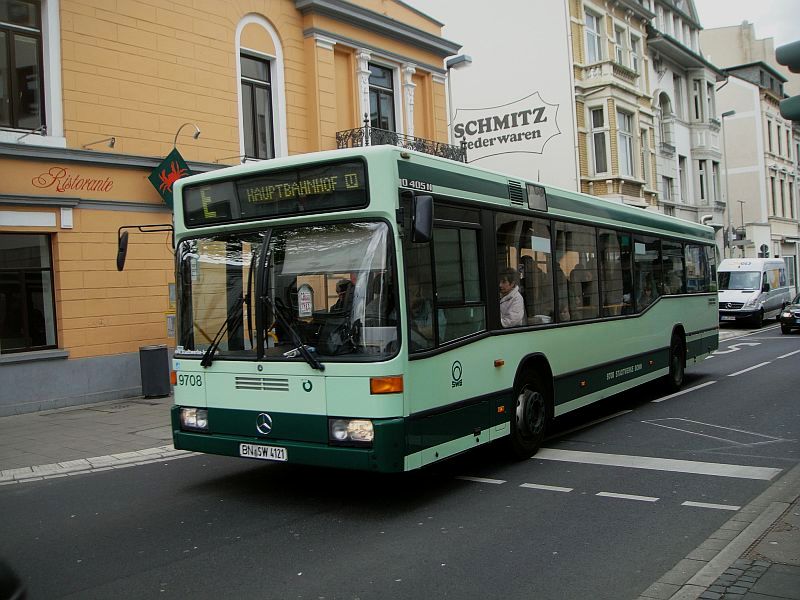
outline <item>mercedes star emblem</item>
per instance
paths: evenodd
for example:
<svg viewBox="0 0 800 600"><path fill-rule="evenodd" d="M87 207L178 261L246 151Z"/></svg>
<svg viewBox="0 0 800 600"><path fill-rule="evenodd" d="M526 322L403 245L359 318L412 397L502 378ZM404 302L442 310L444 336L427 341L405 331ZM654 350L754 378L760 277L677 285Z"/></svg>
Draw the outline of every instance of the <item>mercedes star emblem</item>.
<svg viewBox="0 0 800 600"><path fill-rule="evenodd" d="M265 413L261 413L257 416L256 423L256 427L259 433L263 435L267 435L271 432L272 426L272 419L269 414Z"/></svg>

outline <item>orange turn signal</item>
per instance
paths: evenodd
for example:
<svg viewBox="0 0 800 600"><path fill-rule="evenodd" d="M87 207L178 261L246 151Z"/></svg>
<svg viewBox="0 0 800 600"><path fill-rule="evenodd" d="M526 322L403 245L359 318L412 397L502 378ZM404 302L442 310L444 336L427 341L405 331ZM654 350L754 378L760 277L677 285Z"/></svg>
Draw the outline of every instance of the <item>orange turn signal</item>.
<svg viewBox="0 0 800 600"><path fill-rule="evenodd" d="M381 394L398 393L403 392L403 376L389 376L387 377L376 377L370 378L370 390L371 394Z"/></svg>
<svg viewBox="0 0 800 600"><path fill-rule="evenodd" d="M177 385L177 372L171 369L170 374L170 382L173 386Z"/></svg>
<svg viewBox="0 0 800 600"><path fill-rule="evenodd" d="M500 367L504 365L505 363L504 359L495 359L494 362L494 366L496 367Z"/></svg>

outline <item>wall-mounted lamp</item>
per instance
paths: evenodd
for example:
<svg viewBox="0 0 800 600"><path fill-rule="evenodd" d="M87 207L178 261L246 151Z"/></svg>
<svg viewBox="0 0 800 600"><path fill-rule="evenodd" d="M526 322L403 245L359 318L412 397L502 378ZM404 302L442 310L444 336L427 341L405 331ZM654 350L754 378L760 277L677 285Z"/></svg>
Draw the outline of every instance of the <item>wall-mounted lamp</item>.
<svg viewBox="0 0 800 600"><path fill-rule="evenodd" d="M213 162L218 164L222 161L231 159L235 158L239 160L241 162L239 163L244 163L247 156L245 155L233 155L231 156L221 157L214 160L215 161Z"/></svg>
<svg viewBox="0 0 800 600"><path fill-rule="evenodd" d="M109 148L115 148L116 139L114 135L110 137L106 138L84 144L82 146L84 149L97 144L106 143Z"/></svg>
<svg viewBox="0 0 800 600"><path fill-rule="evenodd" d="M38 134L44 136L47 134L47 128L44 124L40 126L25 133L16 139L20 141L26 137L34 134Z"/></svg>
<svg viewBox="0 0 800 600"><path fill-rule="evenodd" d="M173 145L174 149L176 146L178 137L182 129L188 125L194 126L195 130L193 134L193 139L197 139L200 135L201 131L196 124L190 122L186 122L180 126L176 132L174 139Z"/></svg>

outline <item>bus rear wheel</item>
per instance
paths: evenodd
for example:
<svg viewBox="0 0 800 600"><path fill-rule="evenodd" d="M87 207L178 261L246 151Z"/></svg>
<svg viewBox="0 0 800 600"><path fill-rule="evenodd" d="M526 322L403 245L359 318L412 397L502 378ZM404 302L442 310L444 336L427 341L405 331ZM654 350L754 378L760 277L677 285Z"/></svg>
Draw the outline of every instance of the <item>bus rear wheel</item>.
<svg viewBox="0 0 800 600"><path fill-rule="evenodd" d="M670 342L669 359L669 372L667 376L667 382L670 391L674 392L680 390L684 382L685 372L685 352L683 340L679 335L674 334Z"/></svg>
<svg viewBox="0 0 800 600"><path fill-rule="evenodd" d="M548 389L538 376L529 376L518 384L514 391L514 409L511 416L511 430L509 438L510 449L512 456L518 459L523 459L531 457L537 452L544 440L547 429L552 418L552 404Z"/></svg>

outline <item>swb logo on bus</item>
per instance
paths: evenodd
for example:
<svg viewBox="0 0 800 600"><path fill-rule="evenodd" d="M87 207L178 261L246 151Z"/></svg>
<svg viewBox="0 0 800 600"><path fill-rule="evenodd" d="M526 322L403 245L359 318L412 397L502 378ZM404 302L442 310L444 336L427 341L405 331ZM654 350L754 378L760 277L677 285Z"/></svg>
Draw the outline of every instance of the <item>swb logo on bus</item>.
<svg viewBox="0 0 800 600"><path fill-rule="evenodd" d="M452 378L451 387L453 388L462 386L462 366L460 361L455 361L452 366L451 372Z"/></svg>
<svg viewBox="0 0 800 600"><path fill-rule="evenodd" d="M257 431L263 435L267 435L271 432L272 426L272 419L270 415L266 413L260 413L257 417L256 421L256 425Z"/></svg>

